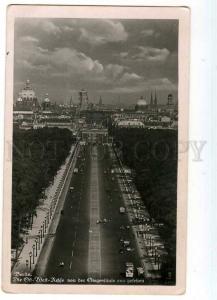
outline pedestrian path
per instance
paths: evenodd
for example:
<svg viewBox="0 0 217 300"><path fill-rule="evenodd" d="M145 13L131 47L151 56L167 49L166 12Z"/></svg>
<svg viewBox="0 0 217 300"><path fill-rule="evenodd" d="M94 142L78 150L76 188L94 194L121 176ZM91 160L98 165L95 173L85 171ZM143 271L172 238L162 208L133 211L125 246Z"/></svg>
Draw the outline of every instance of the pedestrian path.
<svg viewBox="0 0 217 300"><path fill-rule="evenodd" d="M25 243L20 253L17 261L12 270L12 277L18 275L27 275L32 273L35 267L44 243L46 237L50 234L55 234L53 233L49 233L49 229L52 222L54 221L53 218L58 202L60 196L69 170L71 165L73 156L76 150L76 145L72 145L70 152L64 163L60 168L54 178L53 182L45 191L45 199L41 203L36 209L36 213L33 219L32 227L27 234L25 239Z"/></svg>
<svg viewBox="0 0 217 300"><path fill-rule="evenodd" d="M158 254L164 252L164 256L166 253L163 244L161 240L155 227L152 225L150 223L151 218L149 214L141 200L137 199L136 203L141 203L135 209L134 206L135 201L133 201L132 196L132 190L135 195L140 196L134 185L127 182L127 176L123 176L124 174L121 176L117 176L117 178L122 194L129 220L132 225L132 230L135 237L136 242L141 262L142 267L143 267L146 279L151 280L159 279L159 271L161 267L160 255ZM110 155L113 160L119 165L120 163L113 150L110 146ZM143 224L134 224L135 218L140 218L140 216L143 220ZM144 222L145 218L148 222Z"/></svg>

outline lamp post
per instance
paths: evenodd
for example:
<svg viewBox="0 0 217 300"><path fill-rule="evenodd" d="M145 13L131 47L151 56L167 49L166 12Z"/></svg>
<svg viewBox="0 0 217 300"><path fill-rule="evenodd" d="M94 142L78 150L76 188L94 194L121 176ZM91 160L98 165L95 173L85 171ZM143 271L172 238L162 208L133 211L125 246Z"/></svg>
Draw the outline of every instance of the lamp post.
<svg viewBox="0 0 217 300"><path fill-rule="evenodd" d="M40 250L40 244L41 246L40 240L40 236L38 235L36 239L38 244L38 250Z"/></svg>
<svg viewBox="0 0 217 300"><path fill-rule="evenodd" d="M51 204L50 211L50 220L52 217L52 206Z"/></svg>
<svg viewBox="0 0 217 300"><path fill-rule="evenodd" d="M158 270L160 270L160 255L158 255L157 258L158 266Z"/></svg>
<svg viewBox="0 0 217 300"><path fill-rule="evenodd" d="M32 262L34 265L35 261L34 259L35 255L35 244L32 246L33 252L32 251L33 256L32 254L33 260Z"/></svg>
<svg viewBox="0 0 217 300"><path fill-rule="evenodd" d="M43 221L44 234L45 236L46 230L46 220Z"/></svg>
<svg viewBox="0 0 217 300"><path fill-rule="evenodd" d="M35 241L35 254L37 258L38 243L38 240L36 238Z"/></svg>
<svg viewBox="0 0 217 300"><path fill-rule="evenodd" d="M40 228L39 233L39 237L41 244L42 242L42 230Z"/></svg>
<svg viewBox="0 0 217 300"><path fill-rule="evenodd" d="M155 247L154 249L154 253L155 263L156 266L157 254L157 249L159 248Z"/></svg>
<svg viewBox="0 0 217 300"><path fill-rule="evenodd" d="M49 210L48 210L47 214L46 218L47 216L47 222L49 225Z"/></svg>
<svg viewBox="0 0 217 300"><path fill-rule="evenodd" d="M30 264L29 265L31 271L31 266L32 260L31 262L32 252L29 252L29 258Z"/></svg>
<svg viewBox="0 0 217 300"><path fill-rule="evenodd" d="M42 238L44 238L44 223L41 227L42 234Z"/></svg>
<svg viewBox="0 0 217 300"><path fill-rule="evenodd" d="M151 251L152 249L152 237L150 235L149 242L150 240L149 245Z"/></svg>

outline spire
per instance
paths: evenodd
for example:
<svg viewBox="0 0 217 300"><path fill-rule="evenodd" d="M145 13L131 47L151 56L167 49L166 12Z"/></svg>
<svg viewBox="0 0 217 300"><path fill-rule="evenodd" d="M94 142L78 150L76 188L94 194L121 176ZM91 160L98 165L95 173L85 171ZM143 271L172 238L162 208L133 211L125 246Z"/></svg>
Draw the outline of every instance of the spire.
<svg viewBox="0 0 217 300"><path fill-rule="evenodd" d="M151 91L151 94L150 105L153 106L153 96Z"/></svg>
<svg viewBox="0 0 217 300"><path fill-rule="evenodd" d="M156 107L158 103L156 102L158 102L157 98L156 89L155 90L155 96L154 100L154 104Z"/></svg>

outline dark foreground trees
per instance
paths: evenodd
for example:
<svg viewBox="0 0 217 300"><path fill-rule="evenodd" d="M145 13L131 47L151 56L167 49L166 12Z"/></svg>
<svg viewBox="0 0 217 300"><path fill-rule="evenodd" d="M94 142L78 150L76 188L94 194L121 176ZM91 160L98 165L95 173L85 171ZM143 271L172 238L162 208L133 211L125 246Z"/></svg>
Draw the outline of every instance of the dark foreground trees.
<svg viewBox="0 0 217 300"><path fill-rule="evenodd" d="M16 249L23 243L22 234L31 224L32 218L39 203L39 199L43 198L45 189L53 179L58 169L64 162L69 152L73 141L71 132L67 129L51 128L44 128L36 130L29 130L25 131L19 130L14 130L13 139L13 159L12 182L12 248Z"/></svg>
<svg viewBox="0 0 217 300"><path fill-rule="evenodd" d="M162 275L164 282L175 283L176 259L176 223L177 191L177 131L171 130L155 130L133 129L119 129L114 132L114 140L122 157L123 162L132 169L134 170L135 176L135 183L150 214L157 222L165 224L160 230L159 228L159 233L164 241L168 255L162 266Z"/></svg>

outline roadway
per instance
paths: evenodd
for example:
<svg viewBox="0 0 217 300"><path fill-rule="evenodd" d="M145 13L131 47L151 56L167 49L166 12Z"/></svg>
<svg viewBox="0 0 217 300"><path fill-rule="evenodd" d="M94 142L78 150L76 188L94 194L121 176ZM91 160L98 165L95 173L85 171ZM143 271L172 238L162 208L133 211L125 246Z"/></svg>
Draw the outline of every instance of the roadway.
<svg viewBox="0 0 217 300"><path fill-rule="evenodd" d="M55 238L53 244L47 264L44 276L47 278L60 278L66 283L73 283L73 279L80 279L80 283L87 278L123 280L120 284L124 284L125 272L125 262L132 262L136 268L142 265L138 253L134 235L127 214L119 214L119 208L124 205L123 198L116 178L111 175L110 170L114 163L111 159L107 145L87 145L81 147L76 166L79 170L79 174L73 174L70 185L74 190L68 191L64 205L62 214L55 234ZM132 251L119 251L124 248L121 246L120 239L129 240ZM105 220L106 221L98 224L98 220ZM64 265L60 266L61 261Z"/></svg>

